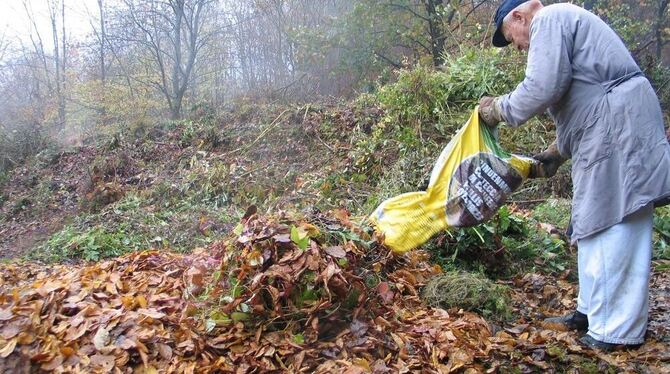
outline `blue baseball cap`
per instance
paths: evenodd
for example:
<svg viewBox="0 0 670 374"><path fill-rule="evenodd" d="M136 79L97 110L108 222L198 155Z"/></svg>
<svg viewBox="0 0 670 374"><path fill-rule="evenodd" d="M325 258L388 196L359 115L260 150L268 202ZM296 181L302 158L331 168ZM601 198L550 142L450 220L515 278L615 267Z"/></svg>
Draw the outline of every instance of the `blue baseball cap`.
<svg viewBox="0 0 670 374"><path fill-rule="evenodd" d="M492 44L497 47L504 47L510 44L506 39L501 31L502 24L504 19L507 15L510 12L518 6L530 0L503 0L501 4L498 8L496 12L494 17L494 21L496 25L496 30L493 36L492 40Z"/></svg>

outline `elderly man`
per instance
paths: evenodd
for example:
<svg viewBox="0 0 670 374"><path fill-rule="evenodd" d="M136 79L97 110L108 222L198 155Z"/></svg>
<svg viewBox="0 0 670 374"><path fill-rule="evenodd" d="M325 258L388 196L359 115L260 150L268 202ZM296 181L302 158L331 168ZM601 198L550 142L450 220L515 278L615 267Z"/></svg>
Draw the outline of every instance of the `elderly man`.
<svg viewBox="0 0 670 374"><path fill-rule="evenodd" d="M511 44L519 50L528 52L525 78L511 93L498 97L483 97L480 102L480 118L491 127L502 121L513 127L519 126L533 116L547 111L556 124L557 139L547 150L534 157L540 162L530 176L550 178L567 158L572 158L573 199L571 240L578 245L579 292L576 311L568 316L553 318L549 321L587 332L580 340L589 347L610 350L618 345L635 346L643 343L648 319L648 301L654 206L666 203L670 194L670 146L665 137L661 110L654 90L618 36L597 16L575 5L564 3L544 6L538 1L503 0L495 15L496 28L492 43L499 48Z"/></svg>

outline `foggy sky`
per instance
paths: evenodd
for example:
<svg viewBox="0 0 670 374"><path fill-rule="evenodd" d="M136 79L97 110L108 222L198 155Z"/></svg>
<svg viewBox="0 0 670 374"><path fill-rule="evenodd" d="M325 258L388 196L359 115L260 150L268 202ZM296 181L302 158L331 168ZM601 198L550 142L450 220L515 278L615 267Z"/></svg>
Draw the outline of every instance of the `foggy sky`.
<svg viewBox="0 0 670 374"><path fill-rule="evenodd" d="M34 15L36 24L45 44L45 48L52 49L51 30L47 2L46 0L0 0L0 35L4 34L5 40L13 44L23 41L28 41L32 27L23 5L24 1L26 2ZM92 31L90 20L98 18L97 0L65 0L66 33L68 33L68 39L81 39ZM59 31L62 26L59 24Z"/></svg>

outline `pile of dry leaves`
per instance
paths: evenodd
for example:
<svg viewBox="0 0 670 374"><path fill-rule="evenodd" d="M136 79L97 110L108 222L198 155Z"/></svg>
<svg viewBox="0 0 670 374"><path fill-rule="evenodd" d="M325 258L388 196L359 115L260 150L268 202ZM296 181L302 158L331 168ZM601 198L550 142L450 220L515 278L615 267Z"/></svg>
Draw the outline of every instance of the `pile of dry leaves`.
<svg viewBox="0 0 670 374"><path fill-rule="evenodd" d="M490 366L520 368L522 372L561 372L567 369L574 369L578 372L603 372L670 373L670 349L664 329L656 326L658 318L666 318L658 307L651 307L650 324L646 343L636 350L619 350L609 353L586 348L578 342L581 334L563 329L560 325L547 323L542 320L546 317L566 314L576 309L577 286L560 277L529 273L510 282L515 313L519 317L513 323L497 332L489 339L493 344L491 362ZM654 273L654 283L668 281L667 273ZM655 290L651 290L651 299L659 297Z"/></svg>
<svg viewBox="0 0 670 374"><path fill-rule="evenodd" d="M263 217L250 210L228 239L186 255L157 251L147 251L88 266L44 266L31 263L0 264L0 372L29 372L37 370L61 372L122 372L153 373L234 372L385 373L408 372L439 373L456 371L491 372L515 369L522 372L579 370L667 370L670 356L667 343L652 339L637 351L603 354L580 347L574 332L554 331L536 321L548 313L559 314L574 308L575 285L554 277L530 274L510 282L517 320L499 328L488 324L482 317L465 311L428 308L419 298L419 289L441 269L429 263L425 252L415 250L402 257L393 256L373 238L352 224L344 211L304 221L285 216Z"/></svg>
<svg viewBox="0 0 670 374"><path fill-rule="evenodd" d="M440 269L429 264L424 253L417 251L407 257L397 258L359 231L355 233L345 215L319 223L328 233L311 224L291 221L284 217L264 218L250 212L232 238L187 256L148 250L90 266L66 266L42 267L32 264L2 264L0 306L0 370L29 371L31 367L48 371L195 372L246 372L253 368L260 371L331 372L336 369L351 372L448 371L475 364L475 358L486 356L490 328L480 316L467 313L449 314L442 310L422 307L417 288Z"/></svg>

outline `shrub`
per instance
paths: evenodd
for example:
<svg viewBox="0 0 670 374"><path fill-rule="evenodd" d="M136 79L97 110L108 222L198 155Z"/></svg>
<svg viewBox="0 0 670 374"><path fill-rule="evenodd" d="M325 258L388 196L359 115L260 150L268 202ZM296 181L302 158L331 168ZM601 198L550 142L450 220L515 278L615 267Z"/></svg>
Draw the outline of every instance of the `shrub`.
<svg viewBox="0 0 670 374"><path fill-rule="evenodd" d="M382 87L376 94L376 101L371 94L362 94L356 102L357 107L364 105L380 105L384 115L371 127L371 131L362 132L358 128L351 141L354 145L349 153L350 166L340 172L344 180L351 180L354 175L365 175L367 184L378 186L377 193L373 194L363 206L367 209L389 197L405 192L418 190L428 176L440 152L454 134L465 122L481 96L501 94L511 90L521 71L517 64L509 64L510 57L493 49L481 50L470 49L455 57L447 56L444 69L437 70L431 67L421 66L399 72L396 82ZM509 71L504 65L516 67Z"/></svg>
<svg viewBox="0 0 670 374"><path fill-rule="evenodd" d="M539 228L531 221L511 213L507 207L503 206L493 218L487 222L471 228L453 228L429 241L424 247L433 254L434 261L449 269L463 269L480 272L495 278L505 278L529 271L560 272L574 265L565 250L567 245L561 238L552 236Z"/></svg>

